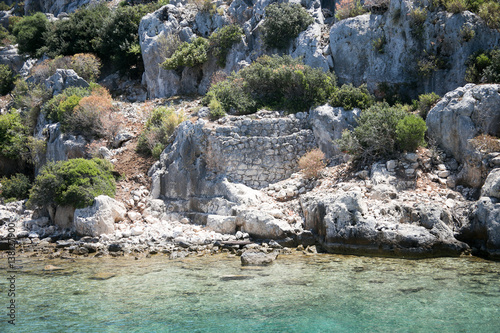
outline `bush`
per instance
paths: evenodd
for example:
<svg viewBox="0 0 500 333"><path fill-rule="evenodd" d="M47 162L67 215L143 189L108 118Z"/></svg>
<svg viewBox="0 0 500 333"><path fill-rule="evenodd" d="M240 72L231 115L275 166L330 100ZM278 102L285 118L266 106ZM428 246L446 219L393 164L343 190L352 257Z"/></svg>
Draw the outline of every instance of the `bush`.
<svg viewBox="0 0 500 333"><path fill-rule="evenodd" d="M217 100L223 108L224 113L237 114L243 114L252 113L257 111L257 104L250 94L244 86L245 82L242 78L238 78L236 74L235 76L228 77L227 80L221 81L211 86L209 91L203 99L203 104L210 105L212 100ZM220 114L220 111L216 112Z"/></svg>
<svg viewBox="0 0 500 333"><path fill-rule="evenodd" d="M21 79L17 79L14 85L14 88L11 94L13 95L13 106L22 111L24 125L25 123L29 128L32 133L36 126L41 106L51 97L51 93L46 89L45 85L29 83Z"/></svg>
<svg viewBox="0 0 500 333"><path fill-rule="evenodd" d="M342 133L342 137L338 142L341 150L353 155L354 159L363 162L373 161L382 158L389 157L397 151L397 138L396 131L399 121L403 119L407 114L399 104L391 108L386 102L375 104L363 112L357 120L358 125L352 132L347 130Z"/></svg>
<svg viewBox="0 0 500 333"><path fill-rule="evenodd" d="M92 205L94 198L100 195L107 195L113 197L115 193L115 182L112 171L113 167L111 163L105 160L99 159L85 160L87 159L71 159L67 161L52 162L47 164L36 178L33 187L30 192L29 200L27 204L29 207L70 206L77 208L82 208Z"/></svg>
<svg viewBox="0 0 500 333"><path fill-rule="evenodd" d="M207 39L201 37L197 37L192 43L185 42L180 45L171 57L166 59L162 66L164 69L171 70L175 70L180 68L184 66L193 67L201 65L208 60L208 51L209 43Z"/></svg>
<svg viewBox="0 0 500 333"><path fill-rule="evenodd" d="M101 41L100 34L111 14L110 9L104 4L90 5L70 14L68 19L64 20L59 20L53 23L44 35L45 41L45 46L41 51L46 52L50 57L54 58L60 55L71 55L79 53L96 53L97 47ZM114 51L108 50L109 53Z"/></svg>
<svg viewBox="0 0 500 333"><path fill-rule="evenodd" d="M295 38L311 24L314 22L314 19L308 14L306 10L299 5L286 3L276 4L277 3L268 5L265 12L266 17L262 25L263 33L263 41L268 47L282 49L288 47L291 41Z"/></svg>
<svg viewBox="0 0 500 333"><path fill-rule="evenodd" d="M418 96L418 100L414 101L413 102L413 108L418 111L419 114L421 118L426 119L428 113L432 107L440 98L440 96L433 92L432 93L424 94Z"/></svg>
<svg viewBox="0 0 500 333"><path fill-rule="evenodd" d="M319 178L321 171L326 167L325 158L325 154L319 149L317 148L310 151L300 158L298 163L300 170L304 173L305 177L309 179L314 178Z"/></svg>
<svg viewBox="0 0 500 333"><path fill-rule="evenodd" d="M340 21L352 17L358 16L363 14L367 12L362 6L359 0L342 0L336 5L335 12L335 17L337 21Z"/></svg>
<svg viewBox="0 0 500 333"><path fill-rule="evenodd" d="M460 13L468 9L467 1L465 0L446 0L444 4L447 11L453 13Z"/></svg>
<svg viewBox="0 0 500 333"><path fill-rule="evenodd" d="M236 25L229 25L220 29L212 34L209 38L209 48L212 55L218 59L218 65L221 67L225 67L227 55L234 44L241 41L241 37L243 33L243 29Z"/></svg>
<svg viewBox="0 0 500 333"><path fill-rule="evenodd" d="M27 153L26 152L26 146L28 129L21 117L20 113L13 109L11 112L0 115L0 155L12 159L16 159Z"/></svg>
<svg viewBox="0 0 500 333"><path fill-rule="evenodd" d="M8 65L1 64L0 67L0 93L2 96L7 94L12 91L12 90L14 86L14 76Z"/></svg>
<svg viewBox="0 0 500 333"><path fill-rule="evenodd" d="M43 36L46 32L49 26L49 21L43 13L37 13L33 15L25 17L14 25L13 30L14 35L18 44L18 49L20 53L28 54L32 57L36 57L40 55L39 51L44 45L44 41Z"/></svg>
<svg viewBox="0 0 500 333"><path fill-rule="evenodd" d="M367 89L365 85L363 85L357 88L350 84L345 84L338 90L334 93L332 98L330 102L331 106L336 107L342 107L347 110L351 110L355 108L364 109L370 107L373 103L373 99Z"/></svg>
<svg viewBox="0 0 500 333"><path fill-rule="evenodd" d="M427 130L426 122L420 117L412 114L409 114L402 119L398 121L396 128L396 136L397 142L399 149L410 152L414 152L419 146L425 146L425 141L424 137Z"/></svg>
<svg viewBox="0 0 500 333"><path fill-rule="evenodd" d="M466 77L465 76L466 81L470 82L479 83L500 83L500 49L494 49L484 52L479 52L472 55L467 62Z"/></svg>
<svg viewBox="0 0 500 333"><path fill-rule="evenodd" d="M220 102L225 112L243 114L255 112L260 107L265 107L295 112L308 110L311 106L325 103L335 90L335 76L331 73L326 73L319 69L315 69L303 64L301 59L294 59L289 56L280 57L279 55L260 57L249 66L241 70L236 74L231 76L225 81L220 82L212 86L203 101L206 106L214 97Z"/></svg>
<svg viewBox="0 0 500 333"><path fill-rule="evenodd" d="M210 110L209 112L209 116L210 120L215 120L225 116L227 114L226 113L220 102L215 98L213 98L208 105Z"/></svg>
<svg viewBox="0 0 500 333"><path fill-rule="evenodd" d="M168 143L170 137L179 124L183 122L185 118L183 114L178 114L171 108L161 107L154 109L146 123L142 132L139 136L137 146L137 152L149 155L159 155L158 152L161 153Z"/></svg>
<svg viewBox="0 0 500 333"><path fill-rule="evenodd" d="M10 177L11 178L4 177L0 179L1 186L0 195L7 201L13 201L20 200L28 198L29 191L31 187L31 181L26 175L18 173Z"/></svg>

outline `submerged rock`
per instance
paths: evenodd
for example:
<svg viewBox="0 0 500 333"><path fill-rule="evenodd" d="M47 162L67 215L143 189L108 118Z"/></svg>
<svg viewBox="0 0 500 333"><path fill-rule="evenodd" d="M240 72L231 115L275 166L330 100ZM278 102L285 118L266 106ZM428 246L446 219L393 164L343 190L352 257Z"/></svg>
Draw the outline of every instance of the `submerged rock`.
<svg viewBox="0 0 500 333"><path fill-rule="evenodd" d="M114 223L125 219L126 210L123 204L107 196L102 195L95 198L93 206L81 209L77 209L74 214L74 227L77 233L84 236L99 236L103 234L111 234L115 232Z"/></svg>
<svg viewBox="0 0 500 333"><path fill-rule="evenodd" d="M251 250L246 250L241 256L241 262L243 266L266 266L272 264L276 259L278 255L278 252L274 251L270 253L259 252Z"/></svg>

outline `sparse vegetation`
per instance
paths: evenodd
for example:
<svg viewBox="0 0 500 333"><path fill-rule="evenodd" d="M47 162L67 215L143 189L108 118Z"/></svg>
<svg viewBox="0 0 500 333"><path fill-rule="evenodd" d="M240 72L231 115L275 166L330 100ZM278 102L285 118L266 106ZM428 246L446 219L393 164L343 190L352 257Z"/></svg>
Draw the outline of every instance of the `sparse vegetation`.
<svg viewBox="0 0 500 333"><path fill-rule="evenodd" d="M385 48L386 42L385 36L382 36L372 41L372 45L375 52L382 54L385 52Z"/></svg>
<svg viewBox="0 0 500 333"><path fill-rule="evenodd" d="M81 208L89 206L93 203L94 198L100 195L106 195L114 197L115 191L115 180L112 173L113 167L111 163L105 160L99 159L85 160L87 159L71 159L67 161L52 162L47 164L36 178L27 203L29 207L69 206L76 208Z"/></svg>
<svg viewBox="0 0 500 333"><path fill-rule="evenodd" d="M460 31L463 41L468 42L472 40L475 36L475 30L471 28L471 26L464 24L461 29Z"/></svg>
<svg viewBox="0 0 500 333"><path fill-rule="evenodd" d="M266 7L266 17L262 25L264 42L268 47L273 48L283 49L288 47L291 41L295 38L311 24L313 23L313 19L302 6L297 4L283 3L274 3Z"/></svg>
<svg viewBox="0 0 500 333"><path fill-rule="evenodd" d="M317 178L320 176L321 172L326 166L324 153L318 148L317 148L308 152L303 156L299 160L298 164L300 170L304 173L305 177L309 179L313 178Z"/></svg>

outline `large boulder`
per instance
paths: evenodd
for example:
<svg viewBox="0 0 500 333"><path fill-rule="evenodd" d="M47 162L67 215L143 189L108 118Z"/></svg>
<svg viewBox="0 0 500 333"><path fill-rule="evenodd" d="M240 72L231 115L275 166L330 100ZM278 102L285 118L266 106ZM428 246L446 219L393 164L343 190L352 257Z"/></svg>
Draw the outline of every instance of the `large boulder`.
<svg viewBox="0 0 500 333"><path fill-rule="evenodd" d="M407 94L415 94L433 91L441 95L465 84L465 63L470 55L479 50L492 48L499 45L500 33L495 29L488 28L482 19L468 11L457 14L432 9L430 1L417 2L408 0L391 1L388 10L382 14L375 15L369 13L340 21L334 24L330 31L330 46L333 59L333 69L341 83L350 82L356 85L366 83L369 90L383 96L389 91L383 91L381 84ZM475 36L466 42L462 32L465 27L475 30ZM436 62L433 71L426 73L418 70L424 64L432 64ZM415 21L417 10L423 10L421 15L426 19L421 23ZM437 60L444 63L437 65Z"/></svg>
<svg viewBox="0 0 500 333"><path fill-rule="evenodd" d="M70 69L57 69L55 74L45 80L45 85L48 90L51 91L54 96L59 94L65 89L69 87L89 87L89 83L79 76L74 70Z"/></svg>
<svg viewBox="0 0 500 333"><path fill-rule="evenodd" d="M104 234L111 234L115 232L115 228L114 224L117 222L125 219L126 209L123 204L107 196L103 195L96 197L92 206L75 210L74 215L74 229L79 235L86 236L91 236L95 237Z"/></svg>
<svg viewBox="0 0 500 333"><path fill-rule="evenodd" d="M500 199L500 168L496 168L490 172L482 188L481 192L481 196L486 197L492 197L498 199Z"/></svg>
<svg viewBox="0 0 500 333"><path fill-rule="evenodd" d="M267 266L273 263L276 259L278 255L278 252L265 253L257 251L249 250L244 252L241 256L241 260L242 266Z"/></svg>
<svg viewBox="0 0 500 333"><path fill-rule="evenodd" d="M487 173L482 162L482 155L469 141L480 134L487 134L500 137L500 107L500 85L496 84L475 85L469 84L448 93L430 110L426 120L428 131L428 136L447 153L452 155L456 160L464 164L463 168L459 176L459 181L473 187L480 188Z"/></svg>
<svg viewBox="0 0 500 333"><path fill-rule="evenodd" d="M24 64L25 58L18 53L18 49L16 45L9 45L0 49L0 64L8 65L10 69L14 71L15 73L19 73Z"/></svg>

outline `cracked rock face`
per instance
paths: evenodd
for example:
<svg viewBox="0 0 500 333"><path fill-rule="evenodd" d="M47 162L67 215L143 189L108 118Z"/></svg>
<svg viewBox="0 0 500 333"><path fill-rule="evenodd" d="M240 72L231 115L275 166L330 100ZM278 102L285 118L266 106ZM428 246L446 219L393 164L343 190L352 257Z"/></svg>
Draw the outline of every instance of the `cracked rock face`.
<svg viewBox="0 0 500 333"><path fill-rule="evenodd" d="M413 14L418 6L417 2L405 0L390 1L389 9L382 15L366 14L340 21L333 25L330 32L330 47L334 65L333 69L341 83L351 82L355 85L366 83L369 90L383 97L384 92L379 88L379 83L386 83L403 93L420 93L433 91L441 95L465 84L465 63L469 56L478 50L491 48L499 44L500 38L498 31L488 28L478 16L468 11L458 14L453 14L442 11L430 11L430 2L424 1L419 9L425 9L425 21L421 23L414 23ZM419 71L419 63L429 62L433 56L445 63L441 66L435 66L436 71L425 74ZM475 37L465 42L461 32L465 26L475 31ZM408 89L411 84L417 84L417 89Z"/></svg>

